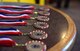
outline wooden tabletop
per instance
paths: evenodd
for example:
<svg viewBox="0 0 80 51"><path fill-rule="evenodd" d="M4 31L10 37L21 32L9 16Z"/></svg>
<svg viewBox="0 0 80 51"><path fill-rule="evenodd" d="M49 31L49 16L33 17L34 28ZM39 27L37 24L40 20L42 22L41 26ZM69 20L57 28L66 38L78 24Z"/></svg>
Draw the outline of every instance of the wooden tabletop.
<svg viewBox="0 0 80 51"><path fill-rule="evenodd" d="M65 17L68 23L68 30L66 35L65 31L61 37L63 38L59 41L61 42L59 42L51 48L47 51L64 51L69 49L71 47L68 47L72 45L71 42L72 44L75 40L76 34L76 27L73 21L70 16L60 10L57 9L53 7L49 6L50 8L59 13Z"/></svg>

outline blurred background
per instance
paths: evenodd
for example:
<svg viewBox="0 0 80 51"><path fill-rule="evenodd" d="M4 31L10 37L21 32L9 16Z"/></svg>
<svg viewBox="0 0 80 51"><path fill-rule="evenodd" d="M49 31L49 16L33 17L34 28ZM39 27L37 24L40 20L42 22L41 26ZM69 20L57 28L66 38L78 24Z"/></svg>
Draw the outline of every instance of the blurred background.
<svg viewBox="0 0 80 51"><path fill-rule="evenodd" d="M0 0L0 2L17 2L21 3L19 2L24 3L29 3L43 5L49 5L56 8L61 10L65 12L69 15L70 15L72 19L73 19L76 25L77 29L77 34L75 43L72 49L72 51L80 51L80 0Z"/></svg>

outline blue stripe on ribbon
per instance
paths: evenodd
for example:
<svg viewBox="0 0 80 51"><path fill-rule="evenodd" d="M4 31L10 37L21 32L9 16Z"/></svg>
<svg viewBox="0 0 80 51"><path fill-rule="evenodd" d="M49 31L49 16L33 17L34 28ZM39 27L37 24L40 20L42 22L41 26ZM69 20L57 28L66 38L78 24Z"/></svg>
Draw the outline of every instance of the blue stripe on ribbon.
<svg viewBox="0 0 80 51"><path fill-rule="evenodd" d="M18 29L14 28L0 28L1 31L10 30L15 30L16 31Z"/></svg>
<svg viewBox="0 0 80 51"><path fill-rule="evenodd" d="M0 20L0 22L22 22L22 20Z"/></svg>

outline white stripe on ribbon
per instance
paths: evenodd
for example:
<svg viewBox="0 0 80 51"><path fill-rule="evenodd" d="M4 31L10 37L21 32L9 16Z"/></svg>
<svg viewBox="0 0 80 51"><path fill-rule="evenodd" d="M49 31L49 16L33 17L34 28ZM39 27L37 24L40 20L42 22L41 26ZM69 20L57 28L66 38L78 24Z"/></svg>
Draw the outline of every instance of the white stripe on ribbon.
<svg viewBox="0 0 80 51"><path fill-rule="evenodd" d="M24 14L19 16L5 16L1 14L0 15L1 16L5 18L19 18L25 16L30 16L28 14Z"/></svg>
<svg viewBox="0 0 80 51"><path fill-rule="evenodd" d="M20 22L0 22L0 24L14 24L17 23L15 24L20 23L24 23L24 21Z"/></svg>
<svg viewBox="0 0 80 51"><path fill-rule="evenodd" d="M7 40L14 41L12 39L8 38L0 38L0 41Z"/></svg>
<svg viewBox="0 0 80 51"><path fill-rule="evenodd" d="M1 7L11 7L9 6L16 8L28 8L32 6L24 6L26 7L20 6L8 5L5 6L1 5Z"/></svg>
<svg viewBox="0 0 80 51"><path fill-rule="evenodd" d="M29 10L18 11L8 10L4 9L0 9L1 10L11 12L18 12L29 11Z"/></svg>
<svg viewBox="0 0 80 51"><path fill-rule="evenodd" d="M0 32L20 32L18 29L16 30L4 30L6 31L0 30Z"/></svg>

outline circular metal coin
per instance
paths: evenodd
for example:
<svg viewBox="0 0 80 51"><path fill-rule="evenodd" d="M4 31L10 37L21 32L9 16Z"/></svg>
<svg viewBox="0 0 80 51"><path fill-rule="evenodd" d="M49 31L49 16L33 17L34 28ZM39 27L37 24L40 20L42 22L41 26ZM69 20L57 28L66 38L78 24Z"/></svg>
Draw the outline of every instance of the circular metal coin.
<svg viewBox="0 0 80 51"><path fill-rule="evenodd" d="M34 39L39 39L40 40L45 39L49 36L48 35L45 31L40 30L36 30L32 32L30 32L30 37Z"/></svg>
<svg viewBox="0 0 80 51"><path fill-rule="evenodd" d="M43 11L39 11L38 14L44 16L49 16L50 14L50 12Z"/></svg>
<svg viewBox="0 0 80 51"><path fill-rule="evenodd" d="M46 7L40 7L39 10L42 11L50 11L50 9Z"/></svg>
<svg viewBox="0 0 80 51"><path fill-rule="evenodd" d="M36 22L35 24L34 22L34 27L42 29L45 29L49 27L50 26L46 23L44 22Z"/></svg>
<svg viewBox="0 0 80 51"><path fill-rule="evenodd" d="M36 19L40 21L49 21L49 18L45 16L38 16Z"/></svg>
<svg viewBox="0 0 80 51"><path fill-rule="evenodd" d="M34 41L29 41L29 42L25 44L28 51L46 51L46 47L47 48L45 44L43 42L39 41L36 41L32 40Z"/></svg>

